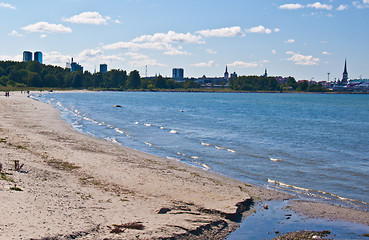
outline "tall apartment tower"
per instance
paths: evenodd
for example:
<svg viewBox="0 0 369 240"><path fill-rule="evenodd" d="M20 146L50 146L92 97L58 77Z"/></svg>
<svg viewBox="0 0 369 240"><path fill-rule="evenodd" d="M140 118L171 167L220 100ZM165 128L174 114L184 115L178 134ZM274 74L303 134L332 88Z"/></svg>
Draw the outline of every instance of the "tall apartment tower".
<svg viewBox="0 0 369 240"><path fill-rule="evenodd" d="M32 60L32 52L28 51L24 51L23 54L23 62L33 61Z"/></svg>
<svg viewBox="0 0 369 240"><path fill-rule="evenodd" d="M184 78L184 69L182 68L173 68L172 73L172 78L176 80L177 79L178 81L178 79L180 80Z"/></svg>
<svg viewBox="0 0 369 240"><path fill-rule="evenodd" d="M38 51L34 53L34 61L37 61L42 64L42 52Z"/></svg>
<svg viewBox="0 0 369 240"><path fill-rule="evenodd" d="M345 58L344 72L343 73L342 83L347 83L348 81L348 77L347 66L347 62Z"/></svg>
<svg viewBox="0 0 369 240"><path fill-rule="evenodd" d="M100 73L104 73L107 72L107 64L100 64Z"/></svg>

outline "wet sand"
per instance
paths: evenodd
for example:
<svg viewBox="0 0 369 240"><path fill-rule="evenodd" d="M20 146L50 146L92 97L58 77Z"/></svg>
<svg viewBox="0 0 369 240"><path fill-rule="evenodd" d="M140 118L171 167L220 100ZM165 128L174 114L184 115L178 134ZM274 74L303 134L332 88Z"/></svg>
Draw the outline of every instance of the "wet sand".
<svg viewBox="0 0 369 240"><path fill-rule="evenodd" d="M51 106L31 99L17 91L7 98L0 92L0 162L2 166L0 185L0 239L40 239L44 238L111 239L223 239L238 227L242 219L252 212L249 209L252 202L288 199L290 195L254 186L174 161L154 156L75 132L70 126L59 118L59 112ZM322 217L369 224L369 213L318 203L293 202L292 206L295 210L313 217ZM15 160L24 165L16 171Z"/></svg>

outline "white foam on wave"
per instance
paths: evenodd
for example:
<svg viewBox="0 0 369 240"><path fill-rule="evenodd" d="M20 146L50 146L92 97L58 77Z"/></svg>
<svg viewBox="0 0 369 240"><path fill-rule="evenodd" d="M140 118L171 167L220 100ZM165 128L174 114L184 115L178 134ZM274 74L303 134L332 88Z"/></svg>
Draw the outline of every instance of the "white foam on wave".
<svg viewBox="0 0 369 240"><path fill-rule="evenodd" d="M179 161L180 161L180 159L172 157L167 156L166 158L170 160Z"/></svg>
<svg viewBox="0 0 369 240"><path fill-rule="evenodd" d="M122 130L118 128L115 128L114 130L119 133L123 134L126 133Z"/></svg>
<svg viewBox="0 0 369 240"><path fill-rule="evenodd" d="M199 159L199 157L197 156L192 156L191 159Z"/></svg>
<svg viewBox="0 0 369 240"><path fill-rule="evenodd" d="M171 130L170 133L175 134L179 133L175 130Z"/></svg>
<svg viewBox="0 0 369 240"><path fill-rule="evenodd" d="M270 160L275 162L282 161L281 159L273 158L269 158Z"/></svg>
<svg viewBox="0 0 369 240"><path fill-rule="evenodd" d="M203 167L203 169L208 170L212 169L207 165L203 163L197 162L193 162Z"/></svg>
<svg viewBox="0 0 369 240"><path fill-rule="evenodd" d="M144 123L146 124L143 124L147 127L151 127L151 124Z"/></svg>
<svg viewBox="0 0 369 240"><path fill-rule="evenodd" d="M278 181L270 179L268 179L268 182L271 183L282 186L283 187L287 187L295 189L302 191L309 192L307 191L312 191L312 189L309 189L296 186L288 184Z"/></svg>
<svg viewBox="0 0 369 240"><path fill-rule="evenodd" d="M165 127L160 127L160 129L165 129Z"/></svg>
<svg viewBox="0 0 369 240"><path fill-rule="evenodd" d="M227 151L234 153L238 152L236 151L231 149L227 149Z"/></svg>
<svg viewBox="0 0 369 240"><path fill-rule="evenodd" d="M141 124L137 121L136 120L135 125Z"/></svg>
<svg viewBox="0 0 369 240"><path fill-rule="evenodd" d="M148 142L144 142L146 145L150 146L154 145Z"/></svg>
<svg viewBox="0 0 369 240"><path fill-rule="evenodd" d="M202 145L207 146L211 146L211 144L203 142L201 142Z"/></svg>
<svg viewBox="0 0 369 240"><path fill-rule="evenodd" d="M221 150L225 150L227 148L216 146L215 147L216 149Z"/></svg>
<svg viewBox="0 0 369 240"><path fill-rule="evenodd" d="M188 155L178 152L177 151L177 155L186 156Z"/></svg>

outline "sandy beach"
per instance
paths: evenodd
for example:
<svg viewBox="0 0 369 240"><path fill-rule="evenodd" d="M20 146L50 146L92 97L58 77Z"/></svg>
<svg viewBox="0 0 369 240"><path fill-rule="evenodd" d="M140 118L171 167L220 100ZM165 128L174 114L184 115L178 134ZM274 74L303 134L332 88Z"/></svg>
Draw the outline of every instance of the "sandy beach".
<svg viewBox="0 0 369 240"><path fill-rule="evenodd" d="M51 106L31 99L19 92L11 92L10 97L6 97L0 92L0 162L2 166L0 185L0 239L7 239L224 239L239 226L241 220L249 214L253 202L289 199L290 195L254 186L174 161L154 156L76 132L65 122L59 118L59 112ZM353 209L320 203L299 201L293 201L290 206L294 211L312 217L341 220L369 225L369 213Z"/></svg>

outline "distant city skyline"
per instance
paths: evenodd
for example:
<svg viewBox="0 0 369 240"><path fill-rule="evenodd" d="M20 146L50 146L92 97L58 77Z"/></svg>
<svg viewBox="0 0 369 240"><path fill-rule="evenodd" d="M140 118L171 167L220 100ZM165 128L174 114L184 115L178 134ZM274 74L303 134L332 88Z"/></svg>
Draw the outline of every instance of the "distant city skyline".
<svg viewBox="0 0 369 240"><path fill-rule="evenodd" d="M369 33L366 29L369 21L369 0L338 1L334 0L317 1L245 0L225 0L179 1L158 0L154 2L147 0L124 0L120 1L106 0L102 6L100 1L92 0L60 0L50 1L4 0L0 5L0 19L5 23L0 31L0 42L4 47L0 52L0 60L8 60L23 61L22 50L35 49L42 51L42 63L65 67L65 63L73 57L87 70L91 72L100 64L106 63L110 69L138 70L142 76L146 76L146 65L148 76L160 75L171 77L173 68L184 68L186 77L200 77L204 75L211 77L223 76L226 64L230 73L237 72L238 75L263 75L266 68L269 76L292 76L299 80L311 80L318 81L342 79L343 63L346 58L349 78L369 78L369 65L366 57L369 53Z"/></svg>

